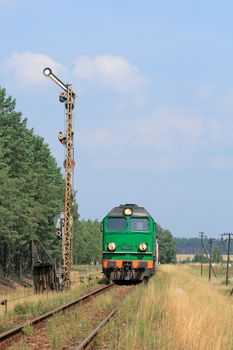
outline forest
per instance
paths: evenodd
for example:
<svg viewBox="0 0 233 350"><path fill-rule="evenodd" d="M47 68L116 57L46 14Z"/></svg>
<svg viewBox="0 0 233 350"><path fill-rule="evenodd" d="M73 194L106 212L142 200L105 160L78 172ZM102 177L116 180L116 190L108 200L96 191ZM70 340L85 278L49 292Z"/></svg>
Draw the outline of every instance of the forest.
<svg viewBox="0 0 233 350"><path fill-rule="evenodd" d="M196 254L200 252L201 250L201 239L199 238L176 238L178 237L174 238L176 246L176 250L177 254ZM216 247L224 254L227 254L227 240L221 241L223 240L219 238L217 239L213 239L213 248ZM209 251L209 246L208 239L204 239L203 243L204 243L205 246L207 251ZM233 253L233 247L231 246L230 252Z"/></svg>
<svg viewBox="0 0 233 350"><path fill-rule="evenodd" d="M29 242L43 242L43 247L58 266L61 259L61 242L57 236L54 221L55 215L64 209L64 195L65 183L62 173L43 138L35 134L33 129L29 129L27 125L27 119L23 117L21 113L16 111L16 100L8 96L4 88L0 88L0 225L0 276L5 277L11 274L20 274L30 263L30 247ZM101 247L102 241L100 229L100 222L96 220L86 220L78 218L78 203L74 202L74 217L72 251L72 263L77 264L101 263ZM163 229L157 224L158 236L160 240L160 249L161 263L175 262L176 247L171 232Z"/></svg>

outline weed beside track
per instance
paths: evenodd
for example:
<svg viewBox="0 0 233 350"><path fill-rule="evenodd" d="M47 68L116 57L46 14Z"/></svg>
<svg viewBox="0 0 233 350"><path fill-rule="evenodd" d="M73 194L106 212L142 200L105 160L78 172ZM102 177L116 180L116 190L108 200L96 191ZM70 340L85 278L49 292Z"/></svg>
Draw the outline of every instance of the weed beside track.
<svg viewBox="0 0 233 350"><path fill-rule="evenodd" d="M132 293L122 304L116 315L101 332L96 339L97 345L94 349L143 350L152 350L156 349L165 350L233 350L233 320L232 316L233 304L233 300L231 296L223 294L221 285L217 287L206 280L194 274L188 266L176 266L168 265L161 267L157 274L151 279L147 287L141 285L136 289Z"/></svg>
<svg viewBox="0 0 233 350"><path fill-rule="evenodd" d="M36 349L34 350L70 349L79 344L99 323L111 311L113 307L119 305L120 301L134 286L128 286L122 287L118 286L114 286L103 294L91 298L89 302L82 304L77 307L72 307L61 313L55 314L55 316L35 327L27 327L24 331L24 337L6 349L17 350L27 350Z"/></svg>
<svg viewBox="0 0 233 350"><path fill-rule="evenodd" d="M33 294L33 290L32 288L28 290L16 293L7 295L1 297L1 300L8 299L8 312L4 314L4 308L2 307L0 311L0 333L4 332L25 321L30 320L49 311L69 302L95 289L98 285L97 281L101 281L100 278L97 280L95 274L91 280L86 278L85 282L81 286L76 280L72 285L72 289L68 292L56 292L56 291L40 294ZM96 276L98 276L99 278L100 274Z"/></svg>

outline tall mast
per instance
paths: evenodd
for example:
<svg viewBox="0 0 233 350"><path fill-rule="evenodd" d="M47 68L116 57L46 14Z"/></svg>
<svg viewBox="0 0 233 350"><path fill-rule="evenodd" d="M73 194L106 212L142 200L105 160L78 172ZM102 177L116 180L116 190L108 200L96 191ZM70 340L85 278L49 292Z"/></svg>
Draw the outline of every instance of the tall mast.
<svg viewBox="0 0 233 350"><path fill-rule="evenodd" d="M59 132L59 141L64 145L66 149L65 170L65 195L64 218L64 226L63 249L63 280L64 288L67 289L70 287L70 276L71 254L71 222L72 218L71 216L71 212L73 197L73 190L72 186L73 180L74 160L73 153L73 119L72 112L74 105L76 95L72 91L72 83L65 84L57 77L53 74L50 68L46 67L43 71L44 75L49 77L65 91L60 94L59 98L60 102L65 102L66 115L65 128L66 128L64 136L62 132Z"/></svg>
<svg viewBox="0 0 233 350"><path fill-rule="evenodd" d="M73 132L72 117L73 101L72 86L70 82L68 85L66 110L66 140L65 144L66 148L66 158L65 162L66 178L65 197L64 220L64 241L63 262L64 282L67 289L70 285L70 275L71 251L70 247L71 237L71 216L72 194L72 181L74 165L73 152Z"/></svg>

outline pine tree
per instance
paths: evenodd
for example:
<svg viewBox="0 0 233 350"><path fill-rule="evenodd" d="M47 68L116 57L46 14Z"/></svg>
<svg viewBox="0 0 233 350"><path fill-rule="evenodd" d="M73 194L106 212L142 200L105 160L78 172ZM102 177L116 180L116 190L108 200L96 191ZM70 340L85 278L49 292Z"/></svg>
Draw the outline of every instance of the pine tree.
<svg viewBox="0 0 233 350"><path fill-rule="evenodd" d="M40 240L49 251L51 253L60 251L58 240L55 233L54 222L54 216L59 212L64 210L64 180L60 170L48 147L45 143L42 137L35 135L33 130L27 129L27 120L22 118L21 113L15 111L15 101L11 97L7 97L5 89L0 89L0 220L1 224L0 233L0 253L1 251L0 263L6 271L6 265L10 255L13 256L18 252L25 243L32 239Z"/></svg>

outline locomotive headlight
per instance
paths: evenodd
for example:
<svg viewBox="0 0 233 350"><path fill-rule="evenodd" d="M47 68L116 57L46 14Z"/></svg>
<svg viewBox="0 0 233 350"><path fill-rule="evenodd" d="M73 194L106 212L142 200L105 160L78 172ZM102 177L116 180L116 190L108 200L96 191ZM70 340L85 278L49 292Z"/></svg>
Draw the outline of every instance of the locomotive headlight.
<svg viewBox="0 0 233 350"><path fill-rule="evenodd" d="M114 242L110 242L109 244L108 242L108 248L110 251L114 251L116 248L116 246Z"/></svg>
<svg viewBox="0 0 233 350"><path fill-rule="evenodd" d="M125 216L129 216L132 215L132 208L125 208L123 213Z"/></svg>
<svg viewBox="0 0 233 350"><path fill-rule="evenodd" d="M145 243L141 243L139 246L139 250L142 251L146 251L147 247L147 244Z"/></svg>

